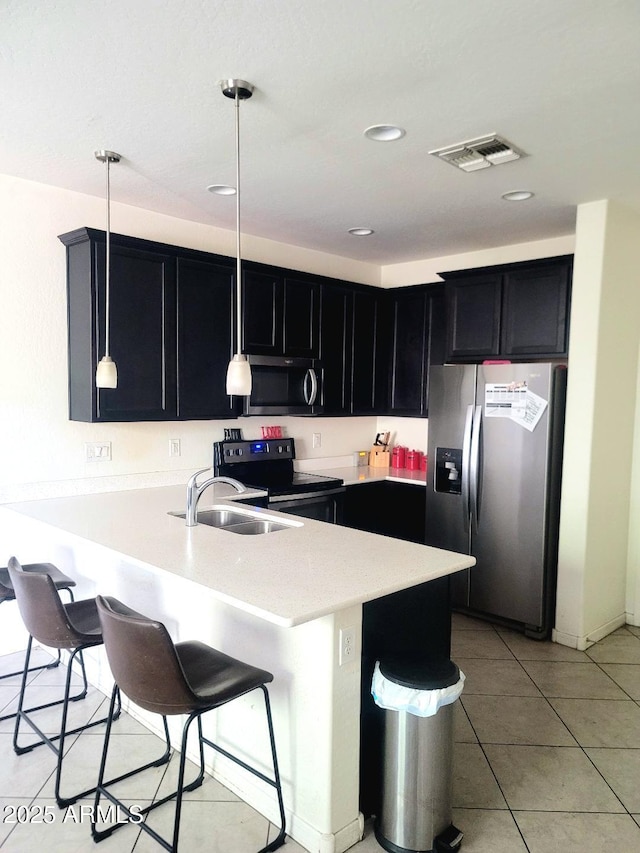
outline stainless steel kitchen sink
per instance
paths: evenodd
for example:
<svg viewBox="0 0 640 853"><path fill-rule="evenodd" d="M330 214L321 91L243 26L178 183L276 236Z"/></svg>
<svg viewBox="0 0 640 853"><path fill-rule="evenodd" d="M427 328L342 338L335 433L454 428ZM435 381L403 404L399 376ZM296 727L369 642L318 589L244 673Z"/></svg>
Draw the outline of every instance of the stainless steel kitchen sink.
<svg viewBox="0 0 640 853"><path fill-rule="evenodd" d="M214 507L209 509L199 510L197 514L197 522L203 524L242 535L256 535L280 531L292 527L302 526L301 522L285 522L271 518L261 518L249 513L223 507ZM186 512L172 511L167 514L184 519L186 516Z"/></svg>

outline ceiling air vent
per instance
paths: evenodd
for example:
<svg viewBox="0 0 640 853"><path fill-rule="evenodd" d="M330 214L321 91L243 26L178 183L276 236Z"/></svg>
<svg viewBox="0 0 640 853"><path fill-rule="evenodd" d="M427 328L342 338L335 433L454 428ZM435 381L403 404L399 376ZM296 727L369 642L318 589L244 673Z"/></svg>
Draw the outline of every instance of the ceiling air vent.
<svg viewBox="0 0 640 853"><path fill-rule="evenodd" d="M500 136L493 134L431 151L429 153L466 172L471 172L519 159L527 154Z"/></svg>

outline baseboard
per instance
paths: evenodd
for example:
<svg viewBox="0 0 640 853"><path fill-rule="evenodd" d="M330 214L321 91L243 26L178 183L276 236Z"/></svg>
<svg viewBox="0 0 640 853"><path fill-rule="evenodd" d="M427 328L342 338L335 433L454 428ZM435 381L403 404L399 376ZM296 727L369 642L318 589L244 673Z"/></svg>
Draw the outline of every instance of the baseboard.
<svg viewBox="0 0 640 853"><path fill-rule="evenodd" d="M588 634L587 641L591 644L597 642L605 637L609 634L626 624L626 613L623 613Z"/></svg>
<svg viewBox="0 0 640 853"><path fill-rule="evenodd" d="M552 641L562 645L582 651L586 650L600 640L627 623L627 617L624 612L585 635L580 636L571 634L553 629L552 634Z"/></svg>

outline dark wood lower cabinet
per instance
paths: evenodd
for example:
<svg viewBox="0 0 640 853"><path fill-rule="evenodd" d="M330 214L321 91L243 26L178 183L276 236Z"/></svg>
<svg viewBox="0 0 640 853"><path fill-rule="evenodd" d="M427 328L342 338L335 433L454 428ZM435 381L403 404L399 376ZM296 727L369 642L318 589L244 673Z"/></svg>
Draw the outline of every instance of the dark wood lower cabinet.
<svg viewBox="0 0 640 853"><path fill-rule="evenodd" d="M385 480L349 486L346 489L343 514L343 525L357 529L423 544L425 540L425 523L426 489L423 485L413 485Z"/></svg>

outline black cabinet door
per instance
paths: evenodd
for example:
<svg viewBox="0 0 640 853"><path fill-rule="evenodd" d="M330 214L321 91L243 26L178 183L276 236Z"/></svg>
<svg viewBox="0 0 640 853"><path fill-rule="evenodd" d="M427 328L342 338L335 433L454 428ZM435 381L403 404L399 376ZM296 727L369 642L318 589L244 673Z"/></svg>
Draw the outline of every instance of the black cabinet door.
<svg viewBox="0 0 640 853"><path fill-rule="evenodd" d="M248 354L276 356L283 354L283 287L282 278L276 274L245 269L243 273L242 328L242 351Z"/></svg>
<svg viewBox="0 0 640 853"><path fill-rule="evenodd" d="M233 354L234 270L220 265L179 257L177 263L177 414L180 419L194 419L235 417L237 413L237 400L226 394L226 368Z"/></svg>
<svg viewBox="0 0 640 853"><path fill-rule="evenodd" d="M381 398L381 379L386 380L386 372L383 378L378 370L379 364L384 358L379 309L382 296L365 291L355 291L353 297L353 308L351 354L352 361L351 372L351 413L355 415L378 414L378 407L383 412L383 402Z"/></svg>
<svg viewBox="0 0 640 853"><path fill-rule="evenodd" d="M283 284L284 294L283 315L283 355L293 357L318 358L320 349L319 336L320 312L320 287L318 283L301 280L285 276Z"/></svg>
<svg viewBox="0 0 640 853"><path fill-rule="evenodd" d="M169 318L175 316L175 259L168 255L111 244L110 305L110 352L119 372L117 389L98 389L96 397L96 420L115 421L164 420L175 416L175 329ZM104 259L105 244L97 245L96 259L97 301L95 320L98 358L104 353L105 317Z"/></svg>
<svg viewBox="0 0 640 853"><path fill-rule="evenodd" d="M407 288L405 292L395 292L391 299L391 333L389 402L388 411L390 415L405 416L421 416L425 414L428 358L429 298L426 288Z"/></svg>
<svg viewBox="0 0 640 853"><path fill-rule="evenodd" d="M500 329L502 278L500 274L447 280L446 289L448 324L448 356L450 360L462 361L499 355L500 349Z"/></svg>
<svg viewBox="0 0 640 853"><path fill-rule="evenodd" d="M349 288L331 284L323 284L322 291L320 337L320 355L324 370L323 395L324 415L343 415L351 413L351 334L353 303L353 291Z"/></svg>
<svg viewBox="0 0 640 853"><path fill-rule="evenodd" d="M349 527L421 544L425 544L425 524L426 488L421 485L413 485L385 480L346 487L343 514L343 526Z"/></svg>
<svg viewBox="0 0 640 853"><path fill-rule="evenodd" d="M505 273L503 287L502 330L501 352L507 356L565 356L567 352L567 328L570 269L570 263L561 263L557 265L534 266Z"/></svg>

